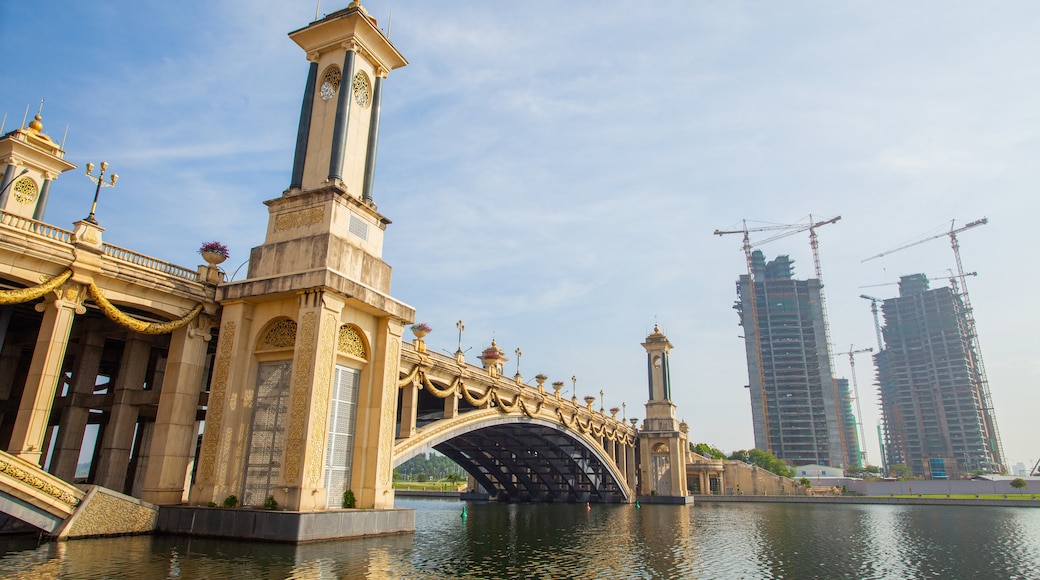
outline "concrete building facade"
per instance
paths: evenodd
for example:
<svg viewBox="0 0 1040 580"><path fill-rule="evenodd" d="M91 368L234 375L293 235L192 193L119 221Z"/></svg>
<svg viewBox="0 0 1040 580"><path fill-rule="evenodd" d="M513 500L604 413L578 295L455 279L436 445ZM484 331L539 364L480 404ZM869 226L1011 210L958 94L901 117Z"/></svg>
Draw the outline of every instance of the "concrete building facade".
<svg viewBox="0 0 1040 580"><path fill-rule="evenodd" d="M993 410L985 408L981 388L980 370L972 354L971 338L965 316L965 307L959 295L950 287L930 289L928 278L922 273L900 278L898 297L883 301L885 349L875 357L883 417L886 426L884 443L887 465L907 465L916 476L941 479L954 478L975 471L999 471L1004 462L996 442Z"/></svg>
<svg viewBox="0 0 1040 580"><path fill-rule="evenodd" d="M751 297L752 280L745 274L737 282L738 299L735 308L740 316L744 331L756 448L765 450L794 465L812 463L844 467L850 465L846 447L858 449L858 444L847 441L838 386L833 377L825 334L820 281L815 279L799 280L794 279L793 261L784 254L767 263L762 252L757 250L752 254L755 300L753 309Z"/></svg>

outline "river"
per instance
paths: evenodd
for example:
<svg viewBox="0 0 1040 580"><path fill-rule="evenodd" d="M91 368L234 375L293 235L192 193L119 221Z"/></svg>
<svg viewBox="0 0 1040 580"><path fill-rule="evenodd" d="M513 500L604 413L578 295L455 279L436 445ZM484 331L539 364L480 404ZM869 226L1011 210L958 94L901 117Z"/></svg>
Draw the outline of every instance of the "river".
<svg viewBox="0 0 1040 580"><path fill-rule="evenodd" d="M535 578L554 579L667 579L692 578L803 579L872 578L1014 579L1040 578L1040 509L1000 507L777 504L698 504L693 506L631 505L513 504L466 503L466 518L458 501L402 498L396 504L417 509L416 534L293 546L152 536L83 540L38 545L34 538L0 542L0 578L122 578L361 579Z"/></svg>

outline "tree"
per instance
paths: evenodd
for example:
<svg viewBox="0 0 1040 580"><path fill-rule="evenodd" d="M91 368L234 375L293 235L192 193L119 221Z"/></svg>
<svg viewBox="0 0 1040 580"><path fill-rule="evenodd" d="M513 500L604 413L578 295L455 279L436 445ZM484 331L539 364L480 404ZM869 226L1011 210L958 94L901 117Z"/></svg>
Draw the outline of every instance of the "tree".
<svg viewBox="0 0 1040 580"><path fill-rule="evenodd" d="M802 477L799 481L800 485L804 488L809 490L812 486L812 484L810 479L806 477Z"/></svg>
<svg viewBox="0 0 1040 580"><path fill-rule="evenodd" d="M714 446L704 443L699 443L695 445L690 443L691 452L692 451L710 459L719 459L723 460L727 458L726 454Z"/></svg>
<svg viewBox="0 0 1040 580"><path fill-rule="evenodd" d="M1027 487L1028 483L1024 479L1020 478L1014 478L1010 483L1011 487L1017 490L1021 493L1021 490Z"/></svg>
<svg viewBox="0 0 1040 580"><path fill-rule="evenodd" d="M868 465L863 468L864 473L865 472L876 474L879 474L881 471L880 467L879 467L875 465Z"/></svg>
<svg viewBox="0 0 1040 580"><path fill-rule="evenodd" d="M910 479L913 475L912 471L907 465L903 464L895 464L890 466L890 473L895 477L902 480Z"/></svg>
<svg viewBox="0 0 1040 580"><path fill-rule="evenodd" d="M787 465L784 461L777 458L770 453L759 449L754 448L750 450L740 450L732 453L729 459L741 461L759 467L777 475L785 477L793 477L795 473L794 469Z"/></svg>

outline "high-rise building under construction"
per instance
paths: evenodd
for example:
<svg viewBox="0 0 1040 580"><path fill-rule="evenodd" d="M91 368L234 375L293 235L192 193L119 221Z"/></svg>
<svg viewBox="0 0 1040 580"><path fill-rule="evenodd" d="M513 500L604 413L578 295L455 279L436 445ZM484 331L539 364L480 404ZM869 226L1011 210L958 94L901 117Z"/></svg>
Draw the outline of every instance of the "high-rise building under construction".
<svg viewBox="0 0 1040 580"><path fill-rule="evenodd" d="M998 441L992 409L986 407L980 366L977 361L963 301L953 287L929 288L929 279L922 273L900 278L898 297L884 300L883 305L885 347L875 358L885 430L884 448L888 467L904 463L917 476L928 478L952 478L977 470L999 471L1004 462Z"/></svg>
<svg viewBox="0 0 1040 580"><path fill-rule="evenodd" d="M767 263L762 251L752 252L752 281L747 274L740 276L737 286L739 300L736 305L744 331L756 448L763 449L794 465L817 464L841 467L849 467L848 448L859 449L858 440L848 441L849 437L856 438L855 430L846 431L843 419L844 406L832 373L821 296L821 285L818 279L794 280L793 261L784 254Z"/></svg>

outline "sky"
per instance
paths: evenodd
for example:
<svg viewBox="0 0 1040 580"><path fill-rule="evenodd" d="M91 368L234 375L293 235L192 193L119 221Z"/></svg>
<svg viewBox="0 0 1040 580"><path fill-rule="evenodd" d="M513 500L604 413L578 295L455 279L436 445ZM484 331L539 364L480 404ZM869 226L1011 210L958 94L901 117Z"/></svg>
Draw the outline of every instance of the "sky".
<svg viewBox="0 0 1040 580"><path fill-rule="evenodd" d="M435 351L455 352L463 320L462 346L470 361L494 339L511 359L506 369L529 378L540 372L610 406L624 404L627 417L644 417L647 393L644 340L657 323L674 346L670 361L673 399L694 440L730 451L754 447L744 345L734 305L736 278L746 271L740 235L714 236L715 231L842 217L818 231L836 374L850 379L849 350L877 346L869 302L858 296L895 297L898 276L921 272L938 279L956 268L946 231L986 216L990 222L958 236L969 288L1000 434L1009 463L1037 463L1040 450L1034 426L1040 398L1038 269L1026 258L1035 252L1040 174L1040 2L738 2L674 0L640 3L615 1L525 2L370 0L364 4L410 63L385 81L374 201L389 220L383 257L394 269L391 293L435 329L426 342ZM5 133L43 106L44 131L65 144L66 158L79 166L54 182L45 221L66 228L88 214L94 191L82 168L105 159L120 177L117 187L102 190L97 214L106 242L195 269L199 244L216 239L229 245L228 277L243 280L249 249L262 243L267 221L266 205L288 186L307 62L286 34L346 5L347 1L194 0L154 3L114 0L36 2L0 0L0 47L6 55L0 98ZM876 431L880 416L869 355L857 356L856 371L868 462L880 465ZM798 278L814 276L808 234L803 232L760 246L767 256L790 254ZM939 237L874 260L862 259L931 236Z"/></svg>

